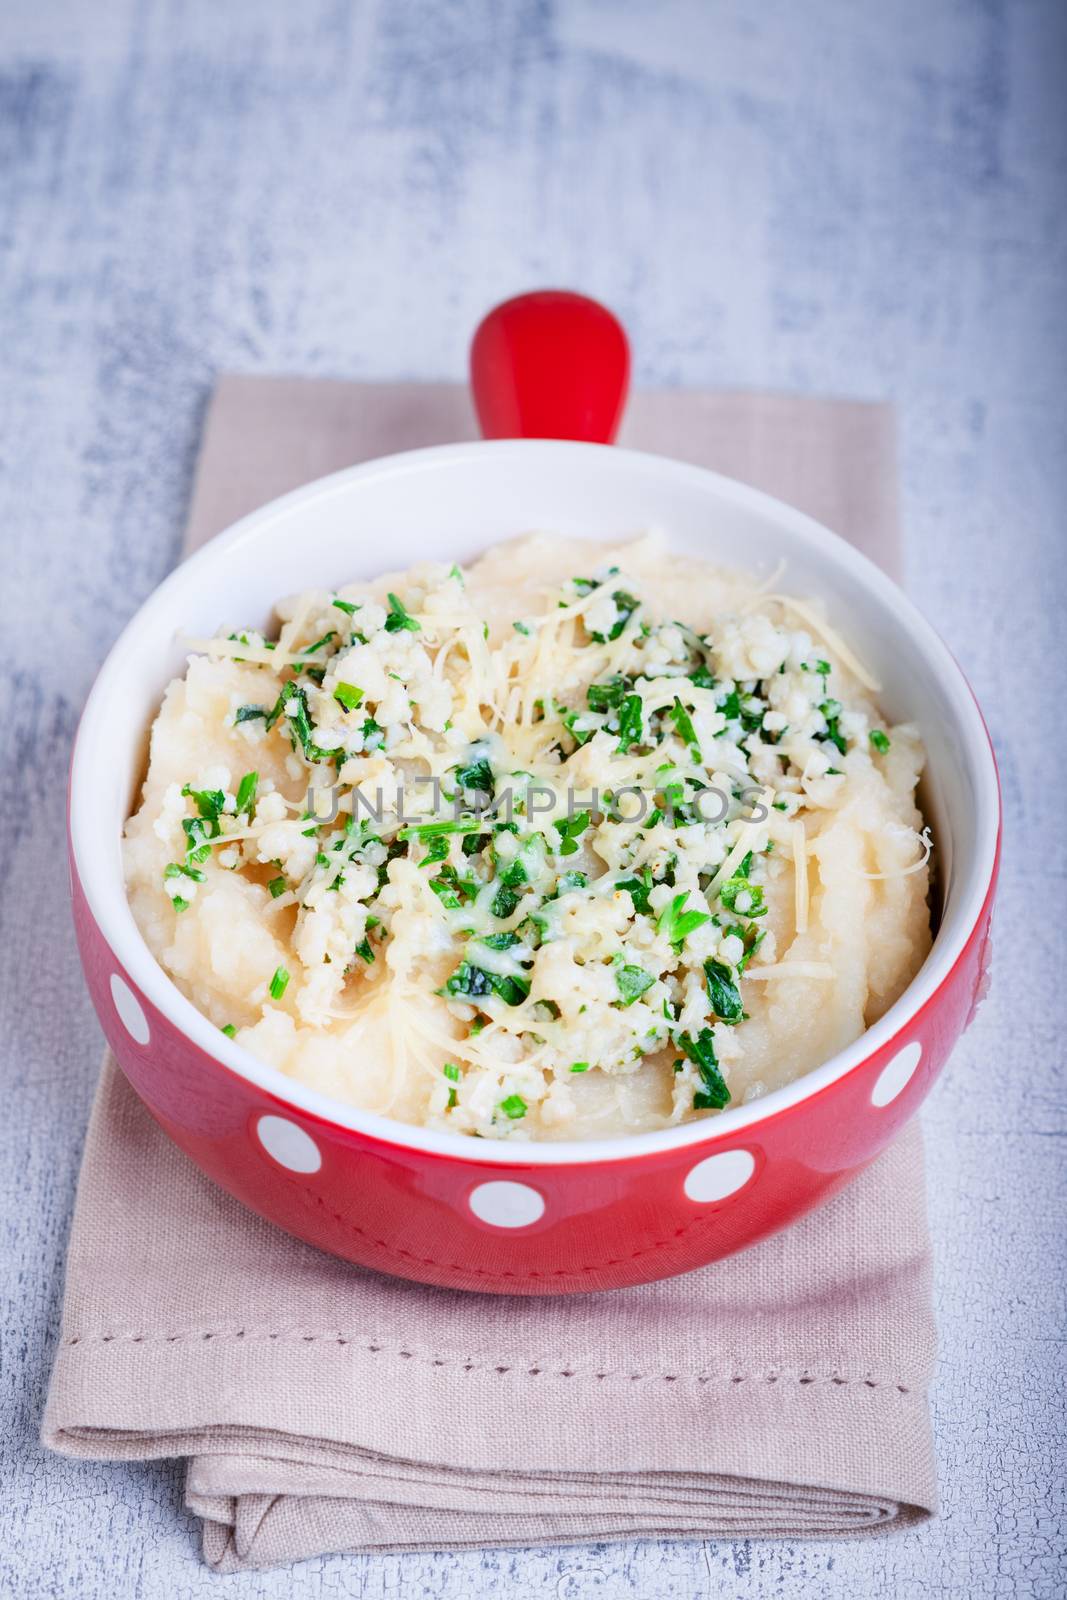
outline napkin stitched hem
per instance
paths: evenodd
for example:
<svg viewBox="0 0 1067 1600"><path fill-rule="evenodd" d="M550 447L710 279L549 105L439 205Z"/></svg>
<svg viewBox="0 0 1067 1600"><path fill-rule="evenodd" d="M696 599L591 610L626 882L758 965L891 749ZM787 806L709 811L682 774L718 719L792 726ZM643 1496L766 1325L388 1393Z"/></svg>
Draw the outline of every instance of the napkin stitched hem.
<svg viewBox="0 0 1067 1600"><path fill-rule="evenodd" d="M892 1388L905 1395L913 1391L890 1376L876 1376L870 1371L846 1374L837 1369L820 1373L808 1367L793 1369L781 1367L740 1373L721 1371L638 1372L571 1366L554 1368L535 1364L536 1357L478 1363L451 1356L385 1345L331 1330L316 1331L236 1329L130 1332L98 1332L69 1335L59 1341L65 1347L113 1344L182 1343L192 1340L279 1340L305 1344L319 1342L355 1347L368 1353L420 1361L435 1367L458 1367L465 1372L493 1372L503 1374L515 1371L523 1359L529 1359L532 1364L526 1368L526 1376L605 1380L618 1377L629 1382L659 1381L666 1382L729 1383L794 1381L802 1385L827 1382L835 1385L862 1384L868 1388Z"/></svg>

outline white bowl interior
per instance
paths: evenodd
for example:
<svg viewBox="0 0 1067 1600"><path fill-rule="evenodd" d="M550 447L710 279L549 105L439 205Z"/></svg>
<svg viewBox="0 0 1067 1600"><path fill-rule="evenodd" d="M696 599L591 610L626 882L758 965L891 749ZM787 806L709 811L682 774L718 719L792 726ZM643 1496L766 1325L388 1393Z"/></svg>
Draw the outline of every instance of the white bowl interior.
<svg viewBox="0 0 1067 1600"><path fill-rule="evenodd" d="M328 1119L412 1146L461 1153L469 1160L541 1162L598 1159L705 1139L764 1117L838 1077L898 1030L949 971L976 920L989 884L999 822L997 783L990 745L972 694L948 651L903 592L854 549L802 514L737 482L657 456L553 441L511 441L436 448L383 459L312 484L246 518L174 572L137 613L112 650L94 686L79 729L71 775L71 832L80 879L99 927L141 990L204 1049L271 1092ZM929 753L922 802L935 839L942 907L935 946L920 975L893 1009L849 1049L782 1090L709 1120L662 1132L587 1143L492 1145L395 1123L302 1088L225 1038L174 987L146 948L125 901L119 839L143 772L146 733L168 680L184 670L183 635L204 636L225 626L264 625L278 597L309 586L335 586L426 560L465 561L502 539L537 530L579 541L617 539L662 528L672 548L766 578L783 558L787 565L775 588L824 600L829 618L878 678L887 719L917 722Z"/></svg>

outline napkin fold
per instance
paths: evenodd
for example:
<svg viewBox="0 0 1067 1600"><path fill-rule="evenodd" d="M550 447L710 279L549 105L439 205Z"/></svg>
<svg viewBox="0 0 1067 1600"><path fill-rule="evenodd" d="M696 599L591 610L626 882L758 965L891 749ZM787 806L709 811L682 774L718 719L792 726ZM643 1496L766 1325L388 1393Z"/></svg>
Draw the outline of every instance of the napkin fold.
<svg viewBox="0 0 1067 1600"><path fill-rule="evenodd" d="M186 1504L202 1519L204 1558L225 1572L329 1553L569 1543L638 1537L849 1536L914 1523L936 1509L936 1486L926 1394L935 1348L921 1142L916 1124L830 1204L747 1253L682 1277L603 1295L514 1299L467 1294L394 1280L331 1258L276 1231L211 1184L163 1135L107 1056L90 1124L71 1235L61 1334L42 1431L49 1448L97 1460L187 1456ZM697 461L771 489L841 531L894 573L897 567L892 414L879 405L789 397L656 393L635 396L623 440ZM209 410L185 547L190 549L254 506L317 475L385 451L474 435L466 392L453 386L365 385L302 379L223 378Z"/></svg>

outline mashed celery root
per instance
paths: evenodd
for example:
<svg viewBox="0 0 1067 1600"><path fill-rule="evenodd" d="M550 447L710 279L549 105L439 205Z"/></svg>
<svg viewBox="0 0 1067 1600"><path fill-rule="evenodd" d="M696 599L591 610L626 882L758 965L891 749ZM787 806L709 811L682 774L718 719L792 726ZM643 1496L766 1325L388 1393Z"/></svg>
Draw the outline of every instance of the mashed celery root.
<svg viewBox="0 0 1067 1600"><path fill-rule="evenodd" d="M539 537L497 547L465 572L440 565L280 602L276 637L241 630L198 642L184 678L171 682L152 730L148 778L123 840L129 902L150 949L189 1000L256 1056L325 1093L403 1121L501 1139L600 1137L669 1125L753 1099L815 1067L874 1022L910 982L929 949L927 847L914 797L924 755L914 728L882 726L865 671L813 606L757 591L748 579L669 553L652 537L614 548L569 545Z"/></svg>

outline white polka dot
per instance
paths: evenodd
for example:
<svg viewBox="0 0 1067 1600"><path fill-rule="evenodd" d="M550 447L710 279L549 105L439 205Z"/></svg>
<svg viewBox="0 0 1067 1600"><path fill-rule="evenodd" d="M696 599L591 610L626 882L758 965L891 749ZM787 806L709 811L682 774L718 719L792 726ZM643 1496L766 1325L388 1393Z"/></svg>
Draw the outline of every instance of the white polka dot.
<svg viewBox="0 0 1067 1600"><path fill-rule="evenodd" d="M922 1048L919 1042L913 1041L896 1054L881 1072L872 1090L871 1099L873 1105L880 1108L889 1104L899 1096L913 1077L922 1055Z"/></svg>
<svg viewBox="0 0 1067 1600"><path fill-rule="evenodd" d="M309 1174L320 1170L322 1159L318 1146L309 1134L291 1121L274 1115L264 1115L257 1120L256 1131L261 1144L270 1156L282 1166L294 1172Z"/></svg>
<svg viewBox="0 0 1067 1600"><path fill-rule="evenodd" d="M111 994L117 1014L130 1036L140 1045L145 1045L149 1042L150 1034L148 1023L141 1005L126 982L117 974L113 974L110 981Z"/></svg>
<svg viewBox="0 0 1067 1600"><path fill-rule="evenodd" d="M538 1191L524 1184L511 1181L490 1181L477 1186L469 1196L469 1205L474 1214L482 1221L499 1227L514 1228L526 1226L538 1220L545 1211L545 1201Z"/></svg>
<svg viewBox="0 0 1067 1600"><path fill-rule="evenodd" d="M749 1151L737 1149L710 1156L691 1169L685 1180L684 1188L688 1199L698 1203L708 1203L726 1198L744 1186L755 1171L755 1160Z"/></svg>

